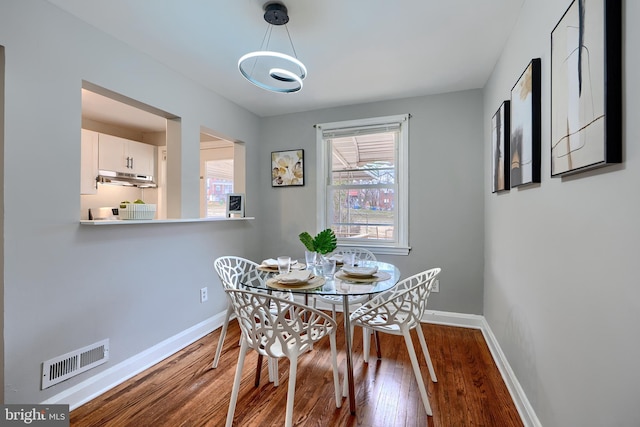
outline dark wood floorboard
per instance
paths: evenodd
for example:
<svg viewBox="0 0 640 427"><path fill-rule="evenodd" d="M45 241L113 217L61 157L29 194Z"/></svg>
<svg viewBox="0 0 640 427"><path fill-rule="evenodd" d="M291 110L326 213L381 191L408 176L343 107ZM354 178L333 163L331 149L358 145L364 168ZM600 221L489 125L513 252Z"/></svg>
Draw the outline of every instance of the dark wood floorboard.
<svg viewBox="0 0 640 427"><path fill-rule="evenodd" d="M354 339L354 371L358 408L356 416L350 415L348 399L344 398L340 410L335 407L328 338L317 344L312 351L299 358L293 419L295 425L312 427L341 426L365 426L369 427L414 426L444 427L465 426L507 427L523 425L511 398L479 330L447 326L424 324L423 328L438 380L437 384L431 382L415 331L412 336L433 411L433 417L426 417L403 338L380 333L383 359L377 361L374 348L368 365L362 361L362 332L356 328ZM220 330L215 331L161 362L73 411L70 420L71 427L224 426L238 354L239 327L235 321L230 325L218 369L210 369ZM280 387L274 387L268 380L265 358L260 387L254 387L255 370L257 359L255 352L250 351L246 359L234 422L234 426L283 426L289 368L288 360L282 359L279 363ZM341 327L338 332L338 362L342 373L346 364L344 352L344 338Z"/></svg>

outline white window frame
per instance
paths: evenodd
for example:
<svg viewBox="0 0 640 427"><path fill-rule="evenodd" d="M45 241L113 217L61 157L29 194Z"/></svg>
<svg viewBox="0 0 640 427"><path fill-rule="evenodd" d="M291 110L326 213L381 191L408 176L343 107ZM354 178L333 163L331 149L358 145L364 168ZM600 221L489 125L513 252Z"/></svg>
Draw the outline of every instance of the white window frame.
<svg viewBox="0 0 640 427"><path fill-rule="evenodd" d="M338 247L358 246L367 248L376 254L408 255L410 250L408 229L409 219L408 169L409 165L409 114L397 115L337 122L316 124L317 180L317 218L318 232L329 227L327 222L328 212L327 196L328 188L331 184L331 171L329 170L331 154L329 147L324 141L323 132L335 129L355 128L369 126L381 126L388 124L396 123L400 125L400 129L398 137L398 150L396 162L397 173L396 178L395 211L397 228L395 242L378 242L371 240L365 243L361 241L350 243L344 239L338 239Z"/></svg>

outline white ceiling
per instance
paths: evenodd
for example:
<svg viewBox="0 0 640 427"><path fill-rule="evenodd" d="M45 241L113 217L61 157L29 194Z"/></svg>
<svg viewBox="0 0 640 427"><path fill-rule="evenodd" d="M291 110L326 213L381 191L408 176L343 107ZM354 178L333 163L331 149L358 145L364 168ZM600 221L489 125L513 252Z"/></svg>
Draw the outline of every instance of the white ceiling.
<svg viewBox="0 0 640 427"><path fill-rule="evenodd" d="M271 93L246 82L237 69L237 60L241 56L260 47L268 25L263 18L263 6L266 0L48 0L56 5L103 31L126 43L262 117L361 103L479 88L484 86L515 23L524 0L398 0L394 1L356 0L284 0L291 18L287 26L298 57L309 69L301 92L290 94ZM277 31L283 31L283 27L275 27L269 48L289 52L289 42L278 43Z"/></svg>

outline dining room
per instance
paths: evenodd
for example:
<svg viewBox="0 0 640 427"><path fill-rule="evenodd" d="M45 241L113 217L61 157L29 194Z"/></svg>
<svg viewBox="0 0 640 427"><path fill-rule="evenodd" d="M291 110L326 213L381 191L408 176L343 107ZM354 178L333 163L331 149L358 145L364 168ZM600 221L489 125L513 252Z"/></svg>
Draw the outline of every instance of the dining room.
<svg viewBox="0 0 640 427"><path fill-rule="evenodd" d="M432 268L440 268L438 292L431 291L421 325L437 380L433 382L417 331L410 333L433 415L428 416L404 338L380 332L380 359L372 336L366 364L362 327L346 335L343 298L333 305L319 298L316 307L331 319L335 306L336 343L342 401L336 408L329 337L300 356L292 415L299 425L421 425L473 424L494 416L512 420L513 407L523 425L567 426L640 425L637 403L640 348L634 327L640 322L640 290L636 278L639 205L635 185L640 180L638 130L632 120L638 112L640 55L633 47L640 37L634 18L640 17L640 3L618 0L576 0L575 7L620 6L621 93L619 115L622 162L572 174L554 175L551 137L553 88L551 35L574 1L491 0L494 10L478 3L420 2L394 10L399 19L377 18L377 28L394 28L408 40L423 36L423 43L407 54L398 55L403 40L387 45L394 33L368 33L370 5L358 1L334 19L348 19L349 36L336 40L327 32L328 10L302 18L297 12L330 4L341 9L348 6L332 1L291 5L293 39L300 54L316 40L320 62L332 69L323 85L311 61L302 91L277 97L250 84L238 71L237 59L258 44L264 32L261 6L255 2L205 3L218 9L239 8L238 16L255 24L242 26L221 18L212 30L212 13L199 14L175 1L139 14L128 12L146 2L78 2L70 0L25 0L0 4L0 144L3 153L1 197L3 404L68 405L73 422L100 425L101 417L147 426L167 415L167 425L225 424L240 350L241 330L235 319L230 322L217 369L212 367L229 301L214 268L214 259L234 254L256 262L285 255L305 263L302 231L315 235L334 219L327 210L329 150L325 144L337 123L389 118L399 125L398 163L408 175L396 183L401 198L379 196L375 205L359 194L361 181L340 189L345 207L376 229L375 239L391 240L387 214L397 208L399 238L386 247L372 242L338 247L372 246L378 262L397 267L401 281ZM80 220L82 88L86 81L172 115L176 147L171 159L171 210L169 220L85 226ZM540 182L493 192L492 119L532 60L540 58ZM205 128L243 147L243 216L200 220L200 135ZM234 418L239 425L284 425L290 364L278 361L279 386L270 381L267 357L255 388L257 353L249 350L245 359ZM52 385L43 383L43 363L102 341L110 343L100 364ZM193 64L182 56L200 50L218 64L228 52L228 73L185 74L176 68ZM336 89L341 96L370 71L378 73L355 98L302 106L301 101L325 100L322 87ZM169 35L179 22L225 45L216 52L212 41L173 49L182 38ZM303 161L291 163L291 174L274 175L273 160L301 152ZM399 85L413 75L449 85L403 89ZM127 37L144 36L153 23L163 26L159 41L126 42ZM380 174L369 184L386 196L391 182ZM341 71L338 51L362 61ZM483 76L462 87L456 77L473 70ZM425 11L426 4L450 11L445 20ZM365 239L365 231L350 229L339 238ZM426 30L445 27L453 34L438 39ZM350 334L353 382L349 381L347 338ZM166 61L153 55L169 51L178 56ZM480 36L505 38L484 45ZM425 60L425 66L406 66L413 59ZM443 51L452 62L433 59ZM377 173L390 165L376 162ZM404 64L399 70L380 66ZM465 48L449 48L449 40ZM374 89L388 92L374 97Z"/></svg>

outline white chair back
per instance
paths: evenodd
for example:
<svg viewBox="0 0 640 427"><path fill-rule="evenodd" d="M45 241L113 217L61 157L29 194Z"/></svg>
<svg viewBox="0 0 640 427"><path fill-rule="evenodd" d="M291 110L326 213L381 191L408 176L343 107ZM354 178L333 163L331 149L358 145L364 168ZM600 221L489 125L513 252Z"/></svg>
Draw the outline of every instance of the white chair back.
<svg viewBox="0 0 640 427"><path fill-rule="evenodd" d="M247 340L249 347L264 355L277 358L298 355L307 350L312 344L335 331L336 323L333 319L324 313L300 303L266 294L243 290L226 289L227 293L230 297L244 338Z"/></svg>
<svg viewBox="0 0 640 427"><path fill-rule="evenodd" d="M398 327L406 329L415 328L419 323L426 309L428 297L431 291L434 281L441 271L441 268L434 268L414 275L401 281L393 288L378 295L352 313L351 320L379 327Z"/></svg>
<svg viewBox="0 0 640 427"><path fill-rule="evenodd" d="M334 251L335 254L354 253L355 257L355 260L370 261L376 261L377 259L374 253L367 249L358 247L354 247L352 248L341 248Z"/></svg>
<svg viewBox="0 0 640 427"><path fill-rule="evenodd" d="M218 258L214 262L214 267L220 279L222 286L226 289L237 289L241 279L246 276L249 280L254 275L259 278L258 264L250 260L241 257L233 256L223 256Z"/></svg>

